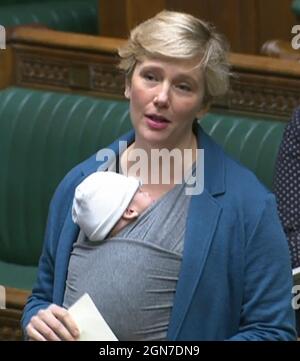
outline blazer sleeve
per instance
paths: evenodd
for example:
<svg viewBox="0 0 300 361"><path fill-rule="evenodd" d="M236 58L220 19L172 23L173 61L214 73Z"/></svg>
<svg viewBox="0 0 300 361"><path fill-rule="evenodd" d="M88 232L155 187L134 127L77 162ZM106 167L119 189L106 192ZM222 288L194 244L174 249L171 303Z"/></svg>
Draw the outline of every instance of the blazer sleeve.
<svg viewBox="0 0 300 361"><path fill-rule="evenodd" d="M37 314L39 310L47 308L53 302L54 278L56 253L59 237L61 232L70 206L70 202L73 198L74 191L75 187L78 182L78 172L75 171L67 175L58 186L55 192L50 204L47 222L42 253L39 262L37 280L32 291L31 295L28 299L24 309L21 321L23 331L33 315Z"/></svg>
<svg viewBox="0 0 300 361"><path fill-rule="evenodd" d="M243 303L241 311L241 320L239 332L230 339L233 340L296 340L295 323L295 316L291 305L292 293L292 277L288 245L277 214L275 199L272 194L268 194L264 208L258 221L246 246L245 259Z"/></svg>

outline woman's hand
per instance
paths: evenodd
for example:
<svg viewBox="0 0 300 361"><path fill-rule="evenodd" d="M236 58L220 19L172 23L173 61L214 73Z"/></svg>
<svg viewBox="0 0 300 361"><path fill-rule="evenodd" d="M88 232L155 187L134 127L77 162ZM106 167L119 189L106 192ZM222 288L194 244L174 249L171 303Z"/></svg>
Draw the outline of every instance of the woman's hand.
<svg viewBox="0 0 300 361"><path fill-rule="evenodd" d="M55 304L51 304L47 309L41 310L36 315L32 317L29 323L26 327L26 332L28 336L29 340L40 341L74 341L78 338L79 334L79 330L76 324L66 309Z"/></svg>

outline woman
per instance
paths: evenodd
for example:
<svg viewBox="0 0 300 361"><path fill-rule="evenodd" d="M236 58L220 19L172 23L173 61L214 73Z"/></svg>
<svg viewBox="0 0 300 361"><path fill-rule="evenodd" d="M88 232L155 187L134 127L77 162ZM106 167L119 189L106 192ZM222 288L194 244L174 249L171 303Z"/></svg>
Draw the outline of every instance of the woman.
<svg viewBox="0 0 300 361"><path fill-rule="evenodd" d="M152 150L178 151L180 156L188 149L192 157L183 164L184 157L178 157L171 165L169 183L160 177L158 182L146 181L143 187L155 201L139 219L116 236L91 248L88 241L82 244L77 240L79 230L71 221L71 208L75 187L100 166L94 157L79 165L62 181L55 194L51 204L44 249L41 257L37 284L25 308L22 322L28 338L38 340L74 340L79 335L76 326L66 309L85 292L89 293L119 340L291 340L295 339L294 316L291 307L291 269L286 241L277 216L274 198L257 180L253 174L226 156L223 152L194 121L204 114L213 98L227 92L229 73L224 40L211 26L187 14L164 11L134 29L126 46L120 50L121 61L120 66L126 73L126 85L125 96L130 100L130 112L134 131L121 138L130 144L121 155L117 150L118 141L111 146L117 156L122 173L126 168L130 175L137 164L134 152L141 151L147 155L147 169L151 172L154 166ZM203 191L190 195L185 192L189 179L185 177L185 182L176 182L175 165L180 158L182 173L189 168L195 173L201 167L197 149L204 149ZM154 170L163 171L167 165L161 160Z"/></svg>

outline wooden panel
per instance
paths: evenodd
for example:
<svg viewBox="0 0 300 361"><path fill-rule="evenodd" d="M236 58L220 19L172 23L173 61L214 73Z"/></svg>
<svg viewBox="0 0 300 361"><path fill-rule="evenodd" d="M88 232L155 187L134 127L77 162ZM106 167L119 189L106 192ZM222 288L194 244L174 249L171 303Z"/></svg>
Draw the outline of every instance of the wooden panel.
<svg viewBox="0 0 300 361"><path fill-rule="evenodd" d="M255 52L256 48L256 35L257 29L254 25L256 22L256 0L202 0L183 2L180 0L168 0L167 3L168 7L178 11L184 11L190 13L199 18L211 22L216 26L218 31L224 34L229 41L233 51L242 52Z"/></svg>
<svg viewBox="0 0 300 361"><path fill-rule="evenodd" d="M236 31L238 39L238 43L233 44L232 50L238 52L245 53L258 54L260 48L258 44L259 33L258 20L258 15L257 0L239 0L239 10L237 14L239 21L238 26L235 31Z"/></svg>
<svg viewBox="0 0 300 361"><path fill-rule="evenodd" d="M267 116L281 117L288 120L296 106L300 106L300 64L293 61L285 60L280 60L259 56L239 54L231 53L230 60L233 71L236 75L232 80L231 85L231 89L226 97L225 97L214 105L224 110L245 112L249 114L263 114Z"/></svg>
<svg viewBox="0 0 300 361"><path fill-rule="evenodd" d="M99 19L100 29L100 33L102 36L121 37L127 37L128 30L127 23L127 16L126 5L125 0L113 0L105 1L99 0L98 4L100 21Z"/></svg>
<svg viewBox="0 0 300 361"><path fill-rule="evenodd" d="M18 310L22 311L24 307L26 301L30 294L30 292L26 290L23 290L14 288L6 287L6 304L7 308Z"/></svg>
<svg viewBox="0 0 300 361"><path fill-rule="evenodd" d="M167 4L170 9L174 3L174 9L181 11L186 11L200 18L207 19L216 25L218 29L226 35L231 44L232 50L236 52L253 53L258 53L263 43L267 40L277 38L288 40L291 38L290 32L293 24L297 23L291 9L291 0L192 0L184 3L179 0L168 0Z"/></svg>
<svg viewBox="0 0 300 361"><path fill-rule="evenodd" d="M225 34L231 45L232 51L247 53L258 54L262 45L265 41L277 38L290 41L291 37L291 27L297 22L291 10L291 0L191 0L187 1L179 0L154 0L149 2L136 0L115 0L106 2L100 0L100 14L101 18L100 23L104 23L101 35L110 36L118 36L125 37L129 30L140 21L150 17L163 8L190 13L197 17L207 20L213 23L219 31Z"/></svg>
<svg viewBox="0 0 300 361"><path fill-rule="evenodd" d="M4 310L0 309L0 341L18 341L22 340L22 332L20 324L21 317L22 313L20 310L16 310L6 309Z"/></svg>
<svg viewBox="0 0 300 361"><path fill-rule="evenodd" d="M167 9L171 10L180 11L186 12L192 14L197 17L201 18L205 20L208 20L210 16L210 0L196 0L198 1L191 0L187 1L177 0L166 0L166 5Z"/></svg>
<svg viewBox="0 0 300 361"><path fill-rule="evenodd" d="M128 28L129 32L130 30L141 22L155 15L166 7L166 3L165 0L153 0L145 2L146 1L136 0L127 0L127 8ZM146 6L144 5L147 4Z"/></svg>
<svg viewBox="0 0 300 361"><path fill-rule="evenodd" d="M6 309L0 309L0 341L9 341L16 340L14 341L22 340L22 332L20 322L24 306L29 295L29 291L6 287Z"/></svg>
<svg viewBox="0 0 300 361"><path fill-rule="evenodd" d="M12 50L8 48L4 50L0 50L0 89L7 87L7 86L13 82L13 63L14 63L13 59L13 55Z"/></svg>
<svg viewBox="0 0 300 361"><path fill-rule="evenodd" d="M258 50L267 40L274 39L291 40L291 29L293 25L297 23L293 14L291 10L291 0L265 0L261 1L257 0L258 2L259 25L259 29Z"/></svg>
<svg viewBox="0 0 300 361"><path fill-rule="evenodd" d="M218 31L224 34L230 42L231 46L234 51L238 51L235 49L239 49L240 39L240 33L236 30L240 28L239 24L240 20L239 15L239 4L240 0L232 0L222 1L214 0L209 2L209 21L211 22L217 27Z"/></svg>
<svg viewBox="0 0 300 361"><path fill-rule="evenodd" d="M103 36L110 36L114 37L127 38L131 29L139 23L153 16L157 13L165 8L165 0L152 0L147 2L138 0L111 0L107 1L99 0L100 34Z"/></svg>

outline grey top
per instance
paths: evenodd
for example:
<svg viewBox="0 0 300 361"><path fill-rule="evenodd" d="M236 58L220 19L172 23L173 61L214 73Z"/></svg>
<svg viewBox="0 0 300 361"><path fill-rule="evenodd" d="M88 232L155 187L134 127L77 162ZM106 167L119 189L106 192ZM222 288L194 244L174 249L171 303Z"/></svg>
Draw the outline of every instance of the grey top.
<svg viewBox="0 0 300 361"><path fill-rule="evenodd" d="M185 194L184 185L177 185L170 191L155 202L139 216L136 221L128 225L115 236L99 242L78 239L74 245L70 260L63 306L67 308L86 292L90 295L96 306L119 340L162 340L166 339L182 257L186 219L190 196Z"/></svg>

